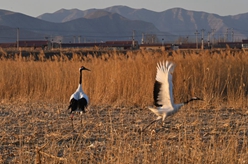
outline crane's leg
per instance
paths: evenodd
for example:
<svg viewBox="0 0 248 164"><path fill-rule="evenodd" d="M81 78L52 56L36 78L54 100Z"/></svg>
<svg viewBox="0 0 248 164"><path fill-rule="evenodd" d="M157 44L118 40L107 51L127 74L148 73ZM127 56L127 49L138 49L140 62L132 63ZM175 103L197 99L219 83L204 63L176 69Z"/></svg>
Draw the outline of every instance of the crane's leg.
<svg viewBox="0 0 248 164"><path fill-rule="evenodd" d="M165 125L165 123L162 119L162 127L166 126Z"/></svg>
<svg viewBox="0 0 248 164"><path fill-rule="evenodd" d="M82 118L82 112L80 112L81 118L81 129L83 127Z"/></svg>
<svg viewBox="0 0 248 164"><path fill-rule="evenodd" d="M154 123L158 121L158 120L162 118L157 118L157 119L153 121L149 124L143 129L140 131L143 132Z"/></svg>
<svg viewBox="0 0 248 164"><path fill-rule="evenodd" d="M73 118L74 114L72 112L71 117L72 129L74 129Z"/></svg>

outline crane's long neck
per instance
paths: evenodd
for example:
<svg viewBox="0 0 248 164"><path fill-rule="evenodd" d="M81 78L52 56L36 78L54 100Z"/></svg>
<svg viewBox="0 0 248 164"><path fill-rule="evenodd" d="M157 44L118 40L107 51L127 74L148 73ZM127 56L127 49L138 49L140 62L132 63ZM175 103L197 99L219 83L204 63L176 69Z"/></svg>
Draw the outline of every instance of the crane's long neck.
<svg viewBox="0 0 248 164"><path fill-rule="evenodd" d="M82 82L82 70L80 70L80 74L79 83L81 86Z"/></svg>
<svg viewBox="0 0 248 164"><path fill-rule="evenodd" d="M191 99L186 101L185 103L184 101L184 105L188 104L189 102L197 100L202 100L198 98L191 98Z"/></svg>
<svg viewBox="0 0 248 164"><path fill-rule="evenodd" d="M167 116L171 115L179 111L180 109L184 104L185 103L181 103L179 104L174 104L173 106L173 110L167 113Z"/></svg>
<svg viewBox="0 0 248 164"><path fill-rule="evenodd" d="M172 115L173 114L179 111L181 107L187 104L192 101L198 100L202 100L202 99L194 97L195 98L191 98L191 99L186 101L186 102L178 104L174 104L173 106L173 110L172 110L169 112L168 112L166 116Z"/></svg>

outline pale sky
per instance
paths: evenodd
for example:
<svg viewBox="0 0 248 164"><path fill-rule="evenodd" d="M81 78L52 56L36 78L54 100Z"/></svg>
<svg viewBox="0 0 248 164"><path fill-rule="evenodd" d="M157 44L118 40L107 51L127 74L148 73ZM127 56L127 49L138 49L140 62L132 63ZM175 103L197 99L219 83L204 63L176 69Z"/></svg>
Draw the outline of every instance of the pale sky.
<svg viewBox="0 0 248 164"><path fill-rule="evenodd" d="M71 9L76 8L80 10L85 10L93 8L100 9L113 6L120 5L124 5L136 9L144 8L150 10L159 12L176 7L183 8L187 10L202 11L210 13L214 13L223 16L230 15L234 15L242 13L248 13L248 0L1 0L0 5L0 9L8 10L25 14L31 16L36 17L42 14L47 13L52 13L63 8L66 9Z"/></svg>

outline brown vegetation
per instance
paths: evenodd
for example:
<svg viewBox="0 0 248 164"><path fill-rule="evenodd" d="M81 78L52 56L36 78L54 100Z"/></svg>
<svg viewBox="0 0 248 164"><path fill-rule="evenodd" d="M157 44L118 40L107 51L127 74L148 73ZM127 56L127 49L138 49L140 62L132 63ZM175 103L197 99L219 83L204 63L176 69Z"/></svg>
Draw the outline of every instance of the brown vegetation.
<svg viewBox="0 0 248 164"><path fill-rule="evenodd" d="M0 135L0 161L4 163L49 163L193 163L248 163L247 138L247 125L248 114L247 110L248 68L247 52L226 50L218 52L205 51L193 52L189 51L181 52L149 52L145 51L129 52L125 55L117 52L111 52L98 56L90 55L84 56L75 53L70 60L64 53L46 59L42 51L39 55L39 61L33 58L16 55L12 58L6 58L3 51L0 62L0 124L2 128ZM182 102L193 96L203 97L204 102L198 102L184 107L174 116L166 119L166 127L161 127L160 122L153 126L143 134L136 133L138 129L144 126L156 117L146 107L152 105L153 101L152 96L154 79L156 72L156 62L168 60L175 62L176 66L174 74L174 95L176 103ZM80 116L76 117L74 131L72 128L67 109L69 96L75 91L78 83L79 68L82 64L92 72L83 72L83 89L90 99L90 106L87 113L83 116L83 124L80 123Z"/></svg>

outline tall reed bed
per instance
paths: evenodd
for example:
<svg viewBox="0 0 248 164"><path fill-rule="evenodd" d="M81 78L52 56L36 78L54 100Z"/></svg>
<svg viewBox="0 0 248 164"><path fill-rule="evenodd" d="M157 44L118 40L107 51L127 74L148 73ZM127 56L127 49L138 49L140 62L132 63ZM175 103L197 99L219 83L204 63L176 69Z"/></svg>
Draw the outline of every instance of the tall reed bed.
<svg viewBox="0 0 248 164"><path fill-rule="evenodd" d="M91 105L99 105L103 104L116 105L136 105L141 106L153 104L153 86L156 74L156 63L167 60L175 62L176 66L173 79L174 87L174 94L176 102L184 101L192 96L196 96L204 98L206 105L223 103L231 106L235 105L242 106L247 105L246 100L248 85L248 56L247 52L243 51L232 52L229 50L216 52L206 51L195 52L191 51L163 52L149 52L145 51L133 52L127 52L127 54L123 54L111 51L100 55L89 55L85 56L74 53L72 58L69 59L65 54L60 54L46 59L43 52L40 53L38 60L33 57L24 57L17 55L12 58L6 58L2 57L0 61L0 99L3 101L20 101L24 102L33 101L60 102L65 103L77 87L79 79L79 68L83 65L91 70L90 72L83 72L83 88L90 98Z"/></svg>

